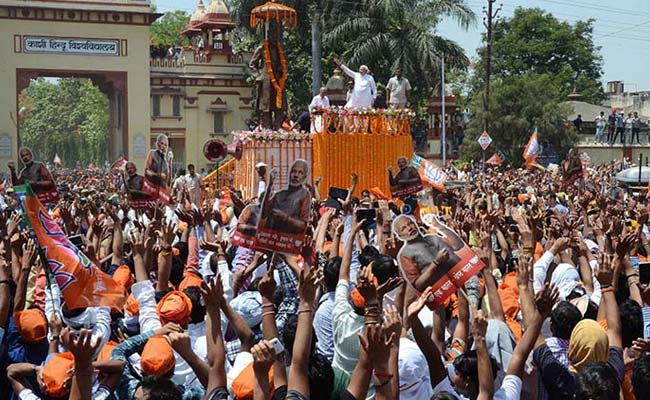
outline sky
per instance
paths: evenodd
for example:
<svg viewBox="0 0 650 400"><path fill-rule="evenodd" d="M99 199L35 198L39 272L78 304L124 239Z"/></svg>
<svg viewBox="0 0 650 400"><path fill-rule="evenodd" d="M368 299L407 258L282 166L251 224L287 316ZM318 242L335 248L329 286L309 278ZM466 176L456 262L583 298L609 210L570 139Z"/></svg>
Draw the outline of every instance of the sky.
<svg viewBox="0 0 650 400"><path fill-rule="evenodd" d="M603 0L497 0L493 7L503 4L499 16L510 17L517 7L538 7L552 13L556 18L570 22L591 18L595 19L594 28L594 43L600 47L603 58L603 84L609 81L618 80L624 81L626 91L650 91L650 74L647 69L650 64L650 9L648 0L618 0L611 2ZM481 43L481 34L484 30L482 19L482 10L488 0L465 0L477 16L477 24L466 32L460 29L453 20L445 20L438 27L439 34L455 41L463 47L470 58L474 58ZM157 6L160 12L182 9L191 13L199 0L152 0Z"/></svg>

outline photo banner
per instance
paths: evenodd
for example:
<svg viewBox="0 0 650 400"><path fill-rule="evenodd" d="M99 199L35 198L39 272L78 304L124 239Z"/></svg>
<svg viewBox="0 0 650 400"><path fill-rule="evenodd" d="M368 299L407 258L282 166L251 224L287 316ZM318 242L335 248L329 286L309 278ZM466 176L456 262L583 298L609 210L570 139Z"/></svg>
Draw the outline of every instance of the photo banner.
<svg viewBox="0 0 650 400"><path fill-rule="evenodd" d="M297 160L292 163L289 174L289 181L286 188L272 193L272 188L275 178L272 174L262 202L253 248L257 250L273 251L288 254L301 254L305 239L305 234L310 221L312 196L309 190L305 188L304 184L307 180L309 167L305 160Z"/></svg>
<svg viewBox="0 0 650 400"><path fill-rule="evenodd" d="M432 287L432 295L427 304L429 308L433 309L442 304L471 278L476 275L484 268L484 264L474 252L455 232L440 221L437 216L433 215L428 216L429 232L422 232L414 216L400 215L393 222L393 233L404 243L397 256L399 267L408 284L418 293L422 293L427 287Z"/></svg>

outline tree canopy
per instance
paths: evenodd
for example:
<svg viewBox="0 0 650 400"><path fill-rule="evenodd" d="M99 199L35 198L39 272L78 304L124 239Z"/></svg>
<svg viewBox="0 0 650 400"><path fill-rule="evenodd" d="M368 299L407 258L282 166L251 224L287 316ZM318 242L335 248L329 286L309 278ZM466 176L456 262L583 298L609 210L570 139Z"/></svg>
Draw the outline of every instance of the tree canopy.
<svg viewBox="0 0 650 400"><path fill-rule="evenodd" d="M189 45L189 40L181 34L181 32L189 22L190 16L188 13L182 10L177 10L175 11L167 12L150 26L150 30L151 44L162 46L178 46Z"/></svg>
<svg viewBox="0 0 650 400"><path fill-rule="evenodd" d="M20 134L21 144L33 148L36 157L44 161L52 161L55 154L59 155L65 165L73 165L79 160L84 166L91 162L102 164L108 160L109 126L109 106L107 97L88 79L65 78L55 81L39 78L24 90L20 98L20 106L25 107L26 111L20 121Z"/></svg>
<svg viewBox="0 0 650 400"><path fill-rule="evenodd" d="M556 80L548 74L525 73L526 74L499 79L492 85L489 115L491 123L490 134L493 140L488 151L502 150L515 165L523 163L522 152L532 132L537 128L539 141L552 143L556 151L563 154L572 146L576 139L574 131L566 126L566 118L571 111L557 99L561 97L562 89ZM483 131L484 112L482 103L483 91L479 91L472 101L472 107L476 112L467 129L463 153L465 159L481 159L481 149L477 142L478 137Z"/></svg>
<svg viewBox="0 0 650 400"><path fill-rule="evenodd" d="M494 26L492 46L492 71L495 78L505 78L523 75L527 73L546 74L556 82L560 91L558 97L563 99L575 90L586 102L598 102L604 98L601 80L603 60L598 48L593 42L593 19L578 21L574 24L559 20L550 13L538 8L526 8L518 7L511 18L498 19ZM477 87L483 87L485 58L485 46L479 49L480 61L477 66L478 78Z"/></svg>

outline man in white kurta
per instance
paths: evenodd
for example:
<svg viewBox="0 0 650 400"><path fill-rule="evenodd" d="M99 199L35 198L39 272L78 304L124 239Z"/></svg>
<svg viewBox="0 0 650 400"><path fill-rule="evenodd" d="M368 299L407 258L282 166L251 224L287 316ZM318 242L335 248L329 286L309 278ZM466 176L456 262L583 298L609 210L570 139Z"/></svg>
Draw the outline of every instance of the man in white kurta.
<svg viewBox="0 0 650 400"><path fill-rule="evenodd" d="M323 126L322 116L320 112L321 110L330 108L330 104L329 99L326 95L327 88L321 87L318 95L314 96L309 106L309 110L312 114L311 133L322 132ZM313 112L317 111L317 113Z"/></svg>
<svg viewBox="0 0 650 400"><path fill-rule="evenodd" d="M373 77L369 73L368 67L364 65L360 66L359 72L355 72L340 62L340 60L335 60L345 74L354 79L354 88L348 101L345 106L347 108L371 108L377 95L377 88Z"/></svg>

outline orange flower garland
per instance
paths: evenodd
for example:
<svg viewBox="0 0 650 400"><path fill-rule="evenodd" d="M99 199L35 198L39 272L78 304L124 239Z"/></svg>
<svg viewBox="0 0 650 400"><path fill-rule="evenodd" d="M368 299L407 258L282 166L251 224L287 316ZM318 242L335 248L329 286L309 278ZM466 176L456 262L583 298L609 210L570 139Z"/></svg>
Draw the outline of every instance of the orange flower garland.
<svg viewBox="0 0 650 400"><path fill-rule="evenodd" d="M276 108L282 108L283 102L282 93L284 89L288 70L287 67L284 52L280 42L276 42L282 70L282 71L279 83L275 76L271 61L270 47L268 39L264 39L264 54L266 69L270 77L271 83L276 92Z"/></svg>

